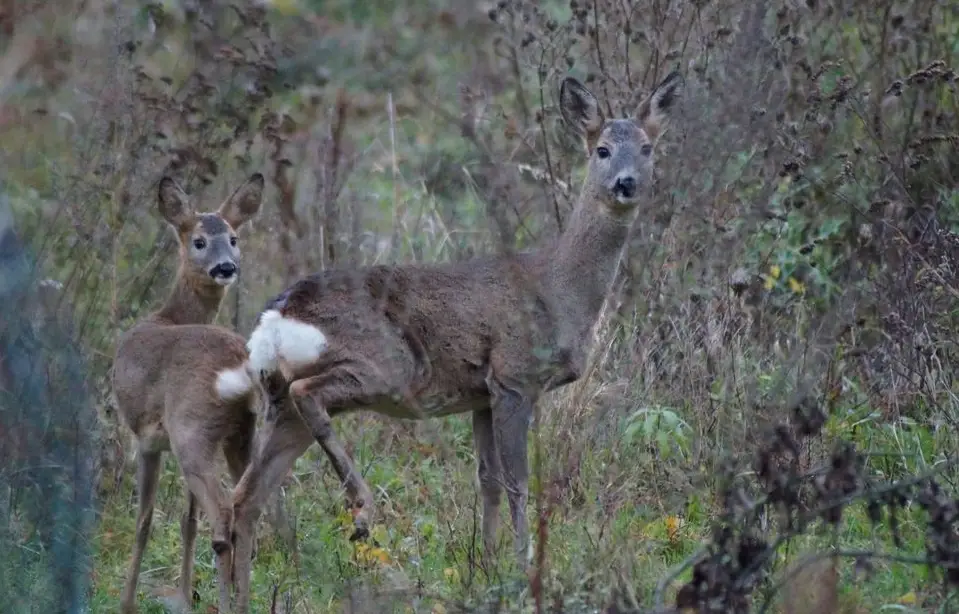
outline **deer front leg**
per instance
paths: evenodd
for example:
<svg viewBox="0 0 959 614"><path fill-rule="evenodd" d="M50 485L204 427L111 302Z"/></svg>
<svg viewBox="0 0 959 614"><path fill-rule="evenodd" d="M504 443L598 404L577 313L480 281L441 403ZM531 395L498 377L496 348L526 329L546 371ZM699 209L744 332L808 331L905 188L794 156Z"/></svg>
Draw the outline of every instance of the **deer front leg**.
<svg viewBox="0 0 959 614"><path fill-rule="evenodd" d="M515 554L520 567L525 571L529 564L528 555L529 537L526 507L528 498L528 479L529 473L527 444L529 427L533 416L533 406L535 401L513 388L509 387L491 377L488 382L491 395L492 418L494 435L499 454L515 537Z"/></svg>
<svg viewBox="0 0 959 614"><path fill-rule="evenodd" d="M162 453L141 448L138 452L137 486L139 501L139 507L134 548L126 581L121 598L121 605L120 609L123 614L131 614L136 612L136 598L137 586L143 557L149 537L152 524Z"/></svg>
<svg viewBox="0 0 959 614"><path fill-rule="evenodd" d="M502 483L503 477L502 468L494 434L492 409L485 409L473 413L473 433L474 445L477 461L477 474L482 501L482 531L484 547L484 555L491 561L494 553L496 536L499 525L499 512L503 487Z"/></svg>
<svg viewBox="0 0 959 614"><path fill-rule="evenodd" d="M352 402L364 395L364 391L356 389L355 379L342 376L347 374L339 369L334 369L322 375L295 381L290 388L290 393L303 420L307 425L316 441L321 445L347 492L348 506L353 515L355 529L349 540L363 539L368 536L373 512L373 497L370 489L356 468L353 461L334 432L327 406Z"/></svg>

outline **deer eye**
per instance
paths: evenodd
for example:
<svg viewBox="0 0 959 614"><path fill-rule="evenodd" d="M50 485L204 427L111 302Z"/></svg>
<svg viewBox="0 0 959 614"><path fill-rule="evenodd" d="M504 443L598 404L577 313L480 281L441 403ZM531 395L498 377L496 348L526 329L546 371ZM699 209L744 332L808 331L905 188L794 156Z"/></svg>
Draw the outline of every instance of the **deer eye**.
<svg viewBox="0 0 959 614"><path fill-rule="evenodd" d="M650 144L644 144L641 148L641 153L643 156L647 156L651 155L652 151L652 145Z"/></svg>
<svg viewBox="0 0 959 614"><path fill-rule="evenodd" d="M230 238L230 244L233 248L234 247L237 245L237 237L233 236L231 237Z"/></svg>
<svg viewBox="0 0 959 614"><path fill-rule="evenodd" d="M597 154L600 159L607 159L610 155L610 150L606 147L598 147L596 151Z"/></svg>
<svg viewBox="0 0 959 614"><path fill-rule="evenodd" d="M197 238L193 240L193 242L194 247L198 250L203 250L206 246L206 240L203 238Z"/></svg>

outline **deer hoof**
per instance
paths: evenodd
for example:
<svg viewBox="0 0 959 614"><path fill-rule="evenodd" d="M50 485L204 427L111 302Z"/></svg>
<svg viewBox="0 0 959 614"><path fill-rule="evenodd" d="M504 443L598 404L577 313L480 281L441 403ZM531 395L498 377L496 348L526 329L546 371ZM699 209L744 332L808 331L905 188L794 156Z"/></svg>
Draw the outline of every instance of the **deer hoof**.
<svg viewBox="0 0 959 614"><path fill-rule="evenodd" d="M369 529L371 522L371 506L365 504L364 500L359 500L352 505L351 513L354 521L355 530L351 536L349 541L354 541L368 537L370 533Z"/></svg>

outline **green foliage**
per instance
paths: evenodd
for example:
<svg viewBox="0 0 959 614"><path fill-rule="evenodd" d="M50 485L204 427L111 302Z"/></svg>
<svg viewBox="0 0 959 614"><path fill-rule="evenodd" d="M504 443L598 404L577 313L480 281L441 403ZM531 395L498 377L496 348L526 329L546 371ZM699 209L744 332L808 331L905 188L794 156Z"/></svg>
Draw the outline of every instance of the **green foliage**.
<svg viewBox="0 0 959 614"><path fill-rule="evenodd" d="M424 0L412 3L274 0L260 9L173 0L160 3L77 3L18 14L16 28L0 30L9 49L0 90L1 163L23 235L41 252L43 275L62 281L90 367L112 463L104 461L91 611L114 611L132 548L135 508L123 426L112 417L106 381L116 335L156 305L173 276L173 236L155 214L155 182L163 172L180 176L207 210L216 206L235 177L259 169L269 178L268 208L243 236L243 286L225 304L219 321L246 333L264 302L295 276L330 266L458 259L499 249L537 245L565 225L585 174L580 143L566 136L556 111L555 86L566 73L585 80L613 115L621 115L667 71L679 65L687 80L683 111L657 145L658 179L642 209L610 323L601 330L596 359L583 381L543 399L531 456L542 459L531 489L531 517L548 537L538 596L512 563L505 529L502 551L491 566L479 563L479 510L470 420L463 415L414 426L360 415L337 420L337 427L376 494L377 521L370 542L352 545L340 485L315 449L299 460L284 497L298 537L294 552L263 522L253 578L255 611L317 611L442 611L500 606L507 611L530 611L537 599L568 611L635 611L652 603L659 580L713 538L722 463L733 458L748 467L769 426L783 422L794 396L814 397L828 414L821 441L801 451L812 472L827 462L832 445L849 441L866 455L865 473L879 480L905 479L947 465L959 452L951 427L959 416L954 399L957 249L932 228L958 231L955 9L947 2L774 2L770 4L498 1L480 5ZM923 555L928 521L916 505L903 508L898 535L853 503L838 526L821 526L778 546L771 571L782 572L803 550L856 549ZM936 606L948 596L934 570L878 558L873 576L862 576L853 561L840 564L840 597L852 611ZM143 612L157 612L177 580L182 478L168 457L141 588ZM29 524L13 517L10 549L0 558L0 578L23 577L20 591L40 604L50 585L41 572L49 553L30 558ZM216 589L204 522L196 562L200 612L215 601ZM774 593L768 582L754 591L754 606ZM667 590L668 599L691 577L688 569ZM770 517L765 536L783 527Z"/></svg>
<svg viewBox="0 0 959 614"><path fill-rule="evenodd" d="M675 455L685 458L689 451L691 430L688 424L674 411L668 408L651 407L638 410L627 418L627 422L623 435L628 443L642 443L654 447L659 457L665 460L670 460Z"/></svg>

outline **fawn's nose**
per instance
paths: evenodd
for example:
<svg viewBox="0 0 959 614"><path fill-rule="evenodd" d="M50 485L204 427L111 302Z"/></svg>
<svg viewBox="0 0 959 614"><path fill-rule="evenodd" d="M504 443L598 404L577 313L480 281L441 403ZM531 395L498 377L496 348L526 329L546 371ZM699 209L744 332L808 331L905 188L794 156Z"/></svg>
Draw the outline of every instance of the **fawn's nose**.
<svg viewBox="0 0 959 614"><path fill-rule="evenodd" d="M629 176L617 178L613 187L613 191L615 195L628 199L632 199L636 192L636 182L634 178Z"/></svg>
<svg viewBox="0 0 959 614"><path fill-rule="evenodd" d="M217 265L210 270L210 276L215 279L218 278L230 279L236 274L237 268L235 264L230 262L225 262Z"/></svg>

